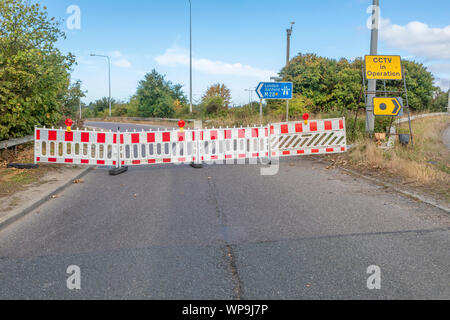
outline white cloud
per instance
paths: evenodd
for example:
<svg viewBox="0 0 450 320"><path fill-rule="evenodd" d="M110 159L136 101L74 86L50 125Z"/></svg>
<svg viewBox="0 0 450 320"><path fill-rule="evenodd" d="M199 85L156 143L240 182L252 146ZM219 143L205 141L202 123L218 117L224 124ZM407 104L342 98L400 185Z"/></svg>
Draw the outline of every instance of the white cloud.
<svg viewBox="0 0 450 320"><path fill-rule="evenodd" d="M268 79L272 76L278 75L275 71L256 68L251 66L239 63L227 63L220 61L215 61L207 59L199 59L193 58L193 67L195 70L209 74L222 75L230 75L263 79ZM190 60L189 54L187 50L180 48L168 48L164 54L154 58L159 65L174 67L181 65L184 66L189 66Z"/></svg>
<svg viewBox="0 0 450 320"><path fill-rule="evenodd" d="M120 58L122 59L112 61L111 63L116 66L119 67L123 68L127 68L131 67L131 63L125 58Z"/></svg>
<svg viewBox="0 0 450 320"><path fill-rule="evenodd" d="M417 57L426 59L427 60L445 60L450 59L450 25L442 28L432 28L422 22L414 21L404 26L388 23L380 28L380 38L385 41L387 46L393 48L403 50Z"/></svg>

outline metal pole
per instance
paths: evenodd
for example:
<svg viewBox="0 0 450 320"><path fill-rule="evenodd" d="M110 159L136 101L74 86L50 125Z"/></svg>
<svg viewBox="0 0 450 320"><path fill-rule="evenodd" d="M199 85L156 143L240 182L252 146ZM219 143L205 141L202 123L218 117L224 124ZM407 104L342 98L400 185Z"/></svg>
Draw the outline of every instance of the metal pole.
<svg viewBox="0 0 450 320"><path fill-rule="evenodd" d="M108 66L109 82L109 117L113 116L112 115L111 100L111 64L109 56L107 56L108 62Z"/></svg>
<svg viewBox="0 0 450 320"><path fill-rule="evenodd" d="M292 34L294 21L293 23L292 21L290 29L287 29L287 43L286 62L286 67L289 63L290 59L290 39ZM286 100L286 121L289 122L289 100Z"/></svg>
<svg viewBox="0 0 450 320"><path fill-rule="evenodd" d="M402 67L402 71L404 83L404 87L406 98L407 107L408 113L408 119L409 127L411 138L411 143L414 148L414 141L412 129L411 120L410 110L409 103L407 87L406 82L406 76L404 67Z"/></svg>
<svg viewBox="0 0 450 320"><path fill-rule="evenodd" d="M111 68L111 64L110 57L105 55L103 55L91 54L90 56L102 57L107 58L108 62L108 68L109 86L109 116L111 117L112 112L111 103Z"/></svg>
<svg viewBox="0 0 450 320"><path fill-rule="evenodd" d="M189 0L190 10L190 113L194 112L193 111L193 107L192 88L192 9L191 0Z"/></svg>
<svg viewBox="0 0 450 320"><path fill-rule="evenodd" d="M371 36L370 55L377 55L378 43L379 14L379 0L373 0L372 23ZM376 95L372 93L369 93L367 101L366 112L366 131L372 133L374 130L374 126L375 118L373 112L373 99ZM368 85L368 92L376 92L376 80L369 80Z"/></svg>
<svg viewBox="0 0 450 320"><path fill-rule="evenodd" d="M263 101L264 100L260 99L260 123L262 126L263 111Z"/></svg>
<svg viewBox="0 0 450 320"><path fill-rule="evenodd" d="M79 110L80 116L79 117L81 121L82 118L82 109L81 96L79 99Z"/></svg>
<svg viewBox="0 0 450 320"><path fill-rule="evenodd" d="M450 81L449 83L448 98L448 107L447 112L450 113Z"/></svg>

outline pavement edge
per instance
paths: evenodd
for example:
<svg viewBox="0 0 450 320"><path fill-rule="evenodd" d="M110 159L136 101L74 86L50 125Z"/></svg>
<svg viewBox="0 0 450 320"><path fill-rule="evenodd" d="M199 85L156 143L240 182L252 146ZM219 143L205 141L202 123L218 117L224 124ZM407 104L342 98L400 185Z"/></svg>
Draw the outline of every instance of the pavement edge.
<svg viewBox="0 0 450 320"><path fill-rule="evenodd" d="M67 182L60 186L48 192L40 199L32 203L28 206L12 216L7 218L0 222L0 230L4 229L25 216L46 202L51 199L51 196L64 190L73 184L73 181L81 178L87 174L95 168L93 167L88 167L80 173L74 177L70 178Z"/></svg>

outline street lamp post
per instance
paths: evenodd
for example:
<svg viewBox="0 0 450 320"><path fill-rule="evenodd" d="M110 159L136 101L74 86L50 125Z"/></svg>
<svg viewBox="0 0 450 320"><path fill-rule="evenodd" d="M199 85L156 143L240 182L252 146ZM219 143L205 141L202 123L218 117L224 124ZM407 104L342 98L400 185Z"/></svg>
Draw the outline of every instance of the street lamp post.
<svg viewBox="0 0 450 320"><path fill-rule="evenodd" d="M189 0L190 12L190 113L194 112L193 111L192 94L192 9L191 0Z"/></svg>
<svg viewBox="0 0 450 320"><path fill-rule="evenodd" d="M102 55L92 54L90 55L93 56L107 58L108 62L108 67L109 85L109 117L113 116L112 115L111 100L111 66L110 57L106 55Z"/></svg>
<svg viewBox="0 0 450 320"><path fill-rule="evenodd" d="M291 22L291 25L289 29L287 29L287 44L286 63L286 68L289 63L290 59L290 41L293 29L293 24L294 26L295 22ZM288 123L289 119L289 100L286 100L286 120Z"/></svg>

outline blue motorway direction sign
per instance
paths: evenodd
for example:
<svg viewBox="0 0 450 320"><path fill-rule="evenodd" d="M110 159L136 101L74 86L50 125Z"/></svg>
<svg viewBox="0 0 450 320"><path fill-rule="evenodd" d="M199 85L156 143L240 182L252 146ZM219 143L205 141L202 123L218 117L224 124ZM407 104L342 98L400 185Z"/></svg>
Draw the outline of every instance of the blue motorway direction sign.
<svg viewBox="0 0 450 320"><path fill-rule="evenodd" d="M293 82L261 82L256 89L256 91L260 99L283 99L287 100L293 98Z"/></svg>

